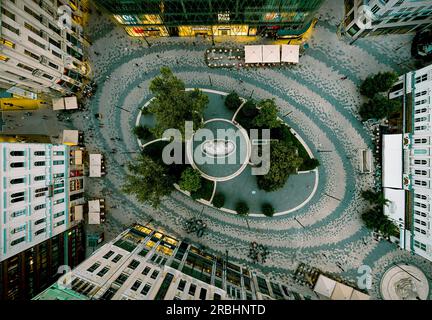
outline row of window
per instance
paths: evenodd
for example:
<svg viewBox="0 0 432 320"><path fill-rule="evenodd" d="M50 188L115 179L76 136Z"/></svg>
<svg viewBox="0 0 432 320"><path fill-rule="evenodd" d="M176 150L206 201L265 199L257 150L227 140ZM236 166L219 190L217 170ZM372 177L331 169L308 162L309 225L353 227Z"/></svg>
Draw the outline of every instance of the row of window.
<svg viewBox="0 0 432 320"><path fill-rule="evenodd" d="M10 165L10 167L15 168L20 168L25 166L25 163L23 162L12 162ZM46 162L44 161L36 161L32 164L34 164L34 166L45 166L46 164ZM53 163L53 165L62 165L64 164L64 160L54 160Z"/></svg>

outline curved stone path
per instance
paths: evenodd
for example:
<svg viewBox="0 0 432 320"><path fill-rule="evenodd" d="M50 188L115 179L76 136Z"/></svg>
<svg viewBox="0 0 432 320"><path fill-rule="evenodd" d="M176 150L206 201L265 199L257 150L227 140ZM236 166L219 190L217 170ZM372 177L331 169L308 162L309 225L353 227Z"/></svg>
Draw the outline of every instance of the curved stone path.
<svg viewBox="0 0 432 320"><path fill-rule="evenodd" d="M360 215L366 206L359 193L373 185L373 175L360 175L357 170L357 149L371 146L371 137L358 120L355 111L362 101L356 86L371 72L392 70L401 71L400 62L408 59L405 48L396 54L395 49L409 40L406 36L393 36L367 41L363 39L350 46L337 38L335 25L339 22L344 1L339 0L324 4L320 12L321 18L300 64L289 68L224 70L207 68L204 61L204 50L210 46L205 40L182 38L148 39L153 45L149 48L138 39L131 39L110 21L99 17L90 23L90 35L94 41L89 53L95 78L99 86L98 91L88 105L89 114L99 113L103 115L101 122L93 117L84 122L85 113L74 114L73 119L75 128L92 132L94 137L86 142L90 152L99 151L106 155L108 175L104 178L89 180L87 187L91 195L104 195L107 199L107 223L102 226L107 239L111 239L133 222L147 223L152 218L153 224L180 237L188 237L217 254L224 254L227 249L230 257L239 263L264 272L304 292L289 277L301 261L356 283L360 265L367 265L372 269L373 285L369 291L373 298L379 298L379 280L388 267L398 261L416 265L427 274L432 274L432 264L419 257L400 250L395 245L385 242L376 242L361 221ZM314 196L306 206L286 216L267 218L243 218L197 203L182 193L175 192L156 210L140 203L119 191L125 176L126 164L139 149L137 141L131 132L141 105L150 99L149 81L158 74L161 66L167 66L190 87L199 87L224 91L235 89L243 96L258 99L275 98L281 116L290 112L286 122L302 136L320 162L319 175L320 183ZM246 257L252 240L269 246L270 254L264 266L252 265ZM206 234L199 239L185 233L181 227L186 220L200 214L208 226ZM109 154L112 148L117 148L117 153ZM108 208L115 203L118 208ZM348 80L339 80L346 75ZM331 152L316 152L324 149ZM111 140L119 137L121 141Z"/></svg>

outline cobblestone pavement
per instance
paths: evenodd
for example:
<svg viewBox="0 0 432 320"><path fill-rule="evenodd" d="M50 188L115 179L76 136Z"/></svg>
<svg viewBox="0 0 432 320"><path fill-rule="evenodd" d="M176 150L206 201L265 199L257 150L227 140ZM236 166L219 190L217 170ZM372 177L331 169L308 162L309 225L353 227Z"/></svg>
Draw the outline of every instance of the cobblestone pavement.
<svg viewBox="0 0 432 320"><path fill-rule="evenodd" d="M99 86L98 91L87 107L89 111L73 114L73 126L86 132L87 145L90 152L103 152L107 158L107 177L89 180L87 187L90 196L106 196L108 220L102 227L107 239L111 239L133 222L147 223L152 218L154 225L182 237L188 237L203 245L216 254L224 254L226 249L234 260L294 286L290 276L298 264L302 262L356 283L359 266L366 265L372 267L373 287L369 291L373 298L379 298L379 282L384 271L392 264L402 261L414 264L431 275L432 265L418 256L413 256L387 242L376 242L361 221L360 215L366 206L359 193L373 185L373 175L360 175L357 170L357 149L372 146L370 135L357 118L356 110L362 101L357 88L362 79L373 72L394 70L398 72L406 71L410 59L408 43L412 36L390 36L358 40L352 46L337 37L336 27L342 16L343 0L326 2L320 11L320 20L299 65L287 68L224 70L206 68L203 51L212 45L208 40L187 38L149 38L150 48L141 39L131 39L109 19L96 16L90 20L90 34L93 44L89 52L95 79ZM140 107L150 98L149 82L165 64L190 87L198 87L229 91L234 88L247 98L252 92L254 98L275 98L281 115L291 112L286 121L301 135L320 161L318 191L306 206L286 216L270 218L248 218L248 226L245 219L204 206L175 191L157 211L120 192L126 172L124 164L132 160L138 145L131 131ZM202 239L187 235L181 227L186 219L201 214L209 230ZM270 254L264 266L252 265L247 256L249 244L253 240L268 246ZM95 119L93 113L102 113L102 120ZM115 154L110 153L113 148L118 149ZM318 149L332 151L318 153Z"/></svg>

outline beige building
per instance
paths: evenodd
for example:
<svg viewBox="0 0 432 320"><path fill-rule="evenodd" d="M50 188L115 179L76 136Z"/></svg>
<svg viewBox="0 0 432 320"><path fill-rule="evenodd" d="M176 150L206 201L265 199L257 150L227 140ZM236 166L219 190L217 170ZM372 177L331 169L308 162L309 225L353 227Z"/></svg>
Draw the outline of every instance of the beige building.
<svg viewBox="0 0 432 320"><path fill-rule="evenodd" d="M7 89L17 88L36 93L45 93L53 96L74 93L78 91L88 70L87 64L84 63L82 29L81 23L82 17L78 0L1 0L1 4L0 61L0 86Z"/></svg>

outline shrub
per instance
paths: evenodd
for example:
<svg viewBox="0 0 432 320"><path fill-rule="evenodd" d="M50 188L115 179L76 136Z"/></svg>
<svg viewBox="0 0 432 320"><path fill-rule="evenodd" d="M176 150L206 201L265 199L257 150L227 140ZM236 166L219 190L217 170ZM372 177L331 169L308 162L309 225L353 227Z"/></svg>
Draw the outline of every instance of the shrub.
<svg viewBox="0 0 432 320"><path fill-rule="evenodd" d="M213 198L213 205L217 208L222 208L225 202L225 198L224 194L220 193L216 193L214 197Z"/></svg>
<svg viewBox="0 0 432 320"><path fill-rule="evenodd" d="M152 135L152 134L148 128L144 126L140 125L133 128L133 132L137 137L139 139L145 140L151 137Z"/></svg>
<svg viewBox="0 0 432 320"><path fill-rule="evenodd" d="M234 92L232 92L226 96L225 101L225 106L230 110L236 111L242 102L240 98L237 93L233 91Z"/></svg>
<svg viewBox="0 0 432 320"><path fill-rule="evenodd" d="M271 217L273 216L275 211L273 207L270 203L263 203L261 209L263 214L269 217Z"/></svg>
<svg viewBox="0 0 432 320"><path fill-rule="evenodd" d="M242 201L238 201L235 207L235 212L236 210L237 214L244 216L248 215L249 211L249 208L246 202Z"/></svg>
<svg viewBox="0 0 432 320"><path fill-rule="evenodd" d="M387 92L391 89L394 84L398 79L397 73L389 72L381 72L375 75L367 77L363 82L360 87L360 93L365 96L371 98L378 93L383 92Z"/></svg>
<svg viewBox="0 0 432 320"><path fill-rule="evenodd" d="M301 168L302 172L303 171L313 170L314 169L320 165L319 161L315 158L311 158L307 157L303 162L303 163L300 168Z"/></svg>
<svg viewBox="0 0 432 320"><path fill-rule="evenodd" d="M359 110L359 113L362 119L362 120L375 119L380 119L384 118L388 116L393 112L397 111L401 106L400 101L396 100L390 100L386 97L379 94L375 94L370 100L362 105Z"/></svg>
<svg viewBox="0 0 432 320"><path fill-rule="evenodd" d="M187 169L182 172L179 184L180 188L187 191L193 192L199 190L201 187L201 176L198 170L196 170L190 167L187 168Z"/></svg>
<svg viewBox="0 0 432 320"><path fill-rule="evenodd" d="M194 200L199 199L210 200L211 197L213 192L214 182L213 182L201 177L201 186L197 191L193 192L191 192L191 196Z"/></svg>

